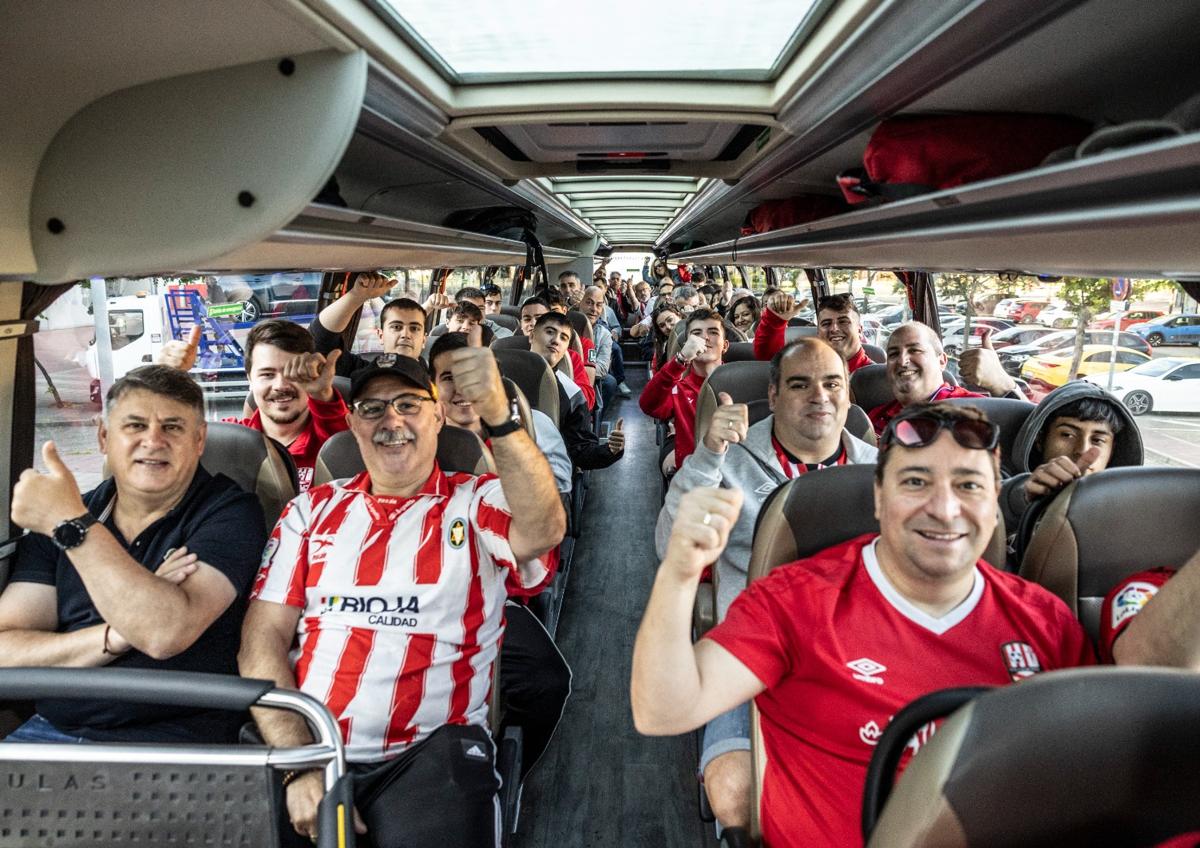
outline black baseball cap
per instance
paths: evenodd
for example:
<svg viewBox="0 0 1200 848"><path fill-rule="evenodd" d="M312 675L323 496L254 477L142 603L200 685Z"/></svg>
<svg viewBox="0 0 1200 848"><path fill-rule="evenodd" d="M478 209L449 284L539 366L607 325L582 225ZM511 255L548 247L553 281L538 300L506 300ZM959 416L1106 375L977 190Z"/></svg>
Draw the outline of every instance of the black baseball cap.
<svg viewBox="0 0 1200 848"><path fill-rule="evenodd" d="M427 370L422 362L414 358L394 353L382 353L370 364L354 371L350 376L350 402L357 400L372 379L385 375L396 376L427 392L436 399L437 393Z"/></svg>

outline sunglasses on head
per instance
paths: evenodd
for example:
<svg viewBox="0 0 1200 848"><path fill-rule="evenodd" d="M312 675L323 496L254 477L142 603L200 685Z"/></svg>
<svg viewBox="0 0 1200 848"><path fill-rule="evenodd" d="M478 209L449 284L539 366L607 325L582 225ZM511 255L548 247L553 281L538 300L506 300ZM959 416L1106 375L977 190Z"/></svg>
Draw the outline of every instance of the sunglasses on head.
<svg viewBox="0 0 1200 848"><path fill-rule="evenodd" d="M888 425L881 440L885 445L894 443L908 448L918 448L930 445L943 429L949 431L960 446L970 449L993 450L998 443L999 426L986 420L970 419L947 419L931 415L921 415L892 421Z"/></svg>

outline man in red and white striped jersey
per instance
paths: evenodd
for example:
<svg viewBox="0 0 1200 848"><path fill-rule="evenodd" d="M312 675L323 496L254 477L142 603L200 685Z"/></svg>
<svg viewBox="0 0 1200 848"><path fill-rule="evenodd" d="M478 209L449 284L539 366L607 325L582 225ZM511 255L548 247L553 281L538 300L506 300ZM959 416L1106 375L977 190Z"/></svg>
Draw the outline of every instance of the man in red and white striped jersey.
<svg viewBox="0 0 1200 848"><path fill-rule="evenodd" d="M504 628L504 602L509 593L536 593L552 576L541 558L561 541L566 522L550 467L532 440L510 420L505 390L490 349L470 346L452 352L456 392L476 406L490 437L498 475L443 474L434 459L444 418L427 371L416 359L388 353L352 375L350 425L368 471L312 489L289 503L269 540L245 621L239 663L242 674L306 692L325 703L340 723L355 780L356 828L370 831L375 845L497 845L499 816L493 744L486 726L492 670ZM320 771L287 774L287 809L298 834L315 836L317 806L324 790ZM264 710L255 715L267 743L290 746L307 742L311 735L301 719Z"/></svg>

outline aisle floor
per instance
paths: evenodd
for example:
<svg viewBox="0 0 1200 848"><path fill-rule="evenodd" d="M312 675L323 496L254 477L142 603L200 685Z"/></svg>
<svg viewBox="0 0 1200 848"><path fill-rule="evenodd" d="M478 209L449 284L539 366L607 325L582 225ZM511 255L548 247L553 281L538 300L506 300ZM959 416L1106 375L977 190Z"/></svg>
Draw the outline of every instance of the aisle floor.
<svg viewBox="0 0 1200 848"><path fill-rule="evenodd" d="M612 848L616 846L652 846L666 848L716 845L710 827L699 820L694 770L697 756L694 734L670 738L645 738L634 730L628 697L632 647L657 564L652 535L661 500L654 421L639 410L636 397L646 381L645 367L630 364L627 376L634 398L620 401L606 420L624 417L627 444L625 456L611 468L592 473L585 514L558 633L559 646L573 669L573 691L556 736L544 758L526 782L519 831L513 844L526 848Z"/></svg>

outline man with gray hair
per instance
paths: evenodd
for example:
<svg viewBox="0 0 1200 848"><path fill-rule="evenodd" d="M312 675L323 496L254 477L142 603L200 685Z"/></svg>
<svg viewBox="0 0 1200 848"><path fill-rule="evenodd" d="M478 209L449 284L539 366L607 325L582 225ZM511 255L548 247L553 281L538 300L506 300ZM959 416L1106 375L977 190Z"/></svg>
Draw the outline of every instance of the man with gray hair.
<svg viewBox="0 0 1200 848"><path fill-rule="evenodd" d="M942 372L948 362L937 334L927 325L914 320L900 325L889 338L886 351L888 380L895 400L869 410L868 415L877 434L881 434L890 420L900 413L903 408L913 403L934 402L956 397L987 397L946 382Z"/></svg>
<svg viewBox="0 0 1200 848"><path fill-rule="evenodd" d="M51 441L42 445L43 472L24 470L12 496L12 522L32 531L21 539L9 586L0 595L0 664L5 666L114 667L132 670L198 671L237 674L236 656L245 604L266 539L263 515L257 499L225 476L209 474L199 463L206 437L202 391L187 374L166 365L147 365L132 370L110 388L97 439L112 476L84 495ZM34 716L6 739L15 742L234 742L244 716L234 712L78 699L42 699Z"/></svg>

